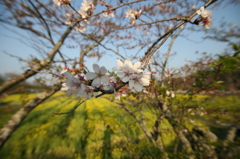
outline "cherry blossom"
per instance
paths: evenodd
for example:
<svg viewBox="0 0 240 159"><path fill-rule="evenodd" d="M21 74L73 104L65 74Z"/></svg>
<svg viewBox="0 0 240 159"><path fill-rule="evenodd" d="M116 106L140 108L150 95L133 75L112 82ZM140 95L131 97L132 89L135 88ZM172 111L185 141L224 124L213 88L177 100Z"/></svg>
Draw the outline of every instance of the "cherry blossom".
<svg viewBox="0 0 240 159"><path fill-rule="evenodd" d="M198 25L203 26L207 29L210 29L210 26L213 25L212 18L211 20L212 14L213 13L209 10L205 10L203 6L198 10L197 11L196 13L201 16L202 19L200 24Z"/></svg>
<svg viewBox="0 0 240 159"><path fill-rule="evenodd" d="M202 17L202 18L211 17L212 16L212 12L209 10L204 10L206 9L202 6L199 10L198 9L196 13Z"/></svg>
<svg viewBox="0 0 240 159"><path fill-rule="evenodd" d="M71 2L71 0L53 0L54 4L58 6L65 5L69 5Z"/></svg>
<svg viewBox="0 0 240 159"><path fill-rule="evenodd" d="M100 87L104 90L114 90L114 92L116 87L117 87L116 83L117 83L116 79L114 77L110 77L109 80L109 82L104 84L100 84L102 85Z"/></svg>
<svg viewBox="0 0 240 159"><path fill-rule="evenodd" d="M86 11L81 8L78 12L82 17L82 18L86 18L88 15Z"/></svg>
<svg viewBox="0 0 240 159"><path fill-rule="evenodd" d="M135 24L137 18L141 15L142 11L142 10L137 11L133 9L128 9L126 12L126 16L128 19L129 17L131 21L131 25Z"/></svg>
<svg viewBox="0 0 240 159"><path fill-rule="evenodd" d="M66 15L67 21L66 19L65 24L70 25L73 21L75 19L74 14L76 12L68 12L70 13L66 13Z"/></svg>
<svg viewBox="0 0 240 159"><path fill-rule="evenodd" d="M133 64L132 63L129 59L126 59L123 64L119 61L116 62L118 63L119 67L115 68L112 69L116 70L120 70L121 71L117 73L117 76L121 78L123 82L126 82L130 80L132 76L132 75L136 74L140 74L139 73L143 71L139 69L137 69L141 66L141 62L139 62L139 61Z"/></svg>
<svg viewBox="0 0 240 159"><path fill-rule="evenodd" d="M116 59L118 67L113 67L112 70L115 71L122 71L123 66L123 62L122 61L118 59L117 61Z"/></svg>
<svg viewBox="0 0 240 159"><path fill-rule="evenodd" d="M63 73L63 75L67 77L67 79L63 85L65 88L66 91L67 89L67 95L74 94L75 94L75 97L80 96L80 97L83 96L84 91L86 86L77 78L72 75L71 73L67 72Z"/></svg>
<svg viewBox="0 0 240 159"><path fill-rule="evenodd" d="M80 25L79 23L73 28L77 31L82 32L82 33L86 31L86 30L85 26L81 23Z"/></svg>
<svg viewBox="0 0 240 159"><path fill-rule="evenodd" d="M101 84L108 84L109 82L109 76L108 78L105 74L107 73L107 69L103 66L100 68L98 64L93 64L93 68L95 72L88 72L86 75L86 76L89 80L93 80L92 82L92 86L96 87L100 87Z"/></svg>
<svg viewBox="0 0 240 159"><path fill-rule="evenodd" d="M104 12L103 15L105 17L114 17L114 13L111 11L106 11L108 12Z"/></svg>
<svg viewBox="0 0 240 159"><path fill-rule="evenodd" d="M85 100L84 98L85 101L92 98L92 96L96 96L97 94L97 92L93 92L94 88L90 86L86 86L83 92L83 96L85 96Z"/></svg>
<svg viewBox="0 0 240 159"><path fill-rule="evenodd" d="M94 9L95 8L92 1L90 0L83 0L81 10L88 11L90 10L88 9Z"/></svg>
<svg viewBox="0 0 240 159"><path fill-rule="evenodd" d="M67 77L67 79L63 85L63 90L67 91L67 95L74 94L76 98L77 96L81 97L85 96L85 100L87 100L94 96L96 96L98 93L96 88L101 88L101 90L109 90L113 91L116 99L120 99L120 97L122 93L117 92L116 88L118 87L117 83L122 83L118 81L117 81L115 77L113 76L106 75L107 71L107 69L103 66L100 68L98 64L93 64L93 68L94 72L90 72L86 73L86 77L87 79L86 80L82 74L81 76L81 72L79 72L78 77L79 78L75 77L70 73L69 74L70 69L64 66L62 66L63 70L62 69L62 74ZM150 82L150 72L142 72L144 71L138 68L141 67L141 62L137 62L133 64L129 59L126 59L123 63L121 60L117 60L118 67L114 67L113 70L118 71L117 76L124 82L128 82L129 86L128 88L132 91L137 92L144 90L144 86L149 86Z"/></svg>
<svg viewBox="0 0 240 159"><path fill-rule="evenodd" d="M210 29L210 26L213 25L212 19L209 17L205 17L207 18L203 18L202 23L198 24L201 26L204 26L206 30L207 29Z"/></svg>
<svg viewBox="0 0 240 159"><path fill-rule="evenodd" d="M134 89L138 92L139 92L143 90L143 86L149 86L150 82L150 74L152 73L148 72L144 72L144 73L139 75L135 75L134 77L129 80L129 89L135 88Z"/></svg>
<svg viewBox="0 0 240 159"><path fill-rule="evenodd" d="M86 18L87 17L89 12L92 13L95 8L91 0L83 0L82 5L79 11L77 12L83 17L81 18Z"/></svg>

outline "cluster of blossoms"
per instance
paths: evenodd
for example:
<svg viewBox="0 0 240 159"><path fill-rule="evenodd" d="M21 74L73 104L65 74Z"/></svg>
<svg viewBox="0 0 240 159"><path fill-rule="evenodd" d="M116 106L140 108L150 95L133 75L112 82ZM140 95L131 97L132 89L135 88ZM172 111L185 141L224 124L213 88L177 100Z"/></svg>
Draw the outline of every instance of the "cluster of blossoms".
<svg viewBox="0 0 240 159"><path fill-rule="evenodd" d="M71 2L71 0L53 0L54 4L58 6L67 5L69 5Z"/></svg>
<svg viewBox="0 0 240 159"><path fill-rule="evenodd" d="M137 11L133 9L128 9L126 12L126 16L128 19L129 17L131 21L131 25L134 25L136 21L136 19L138 19L142 12L142 10Z"/></svg>
<svg viewBox="0 0 240 159"><path fill-rule="evenodd" d="M63 85L63 90L67 90L67 95L74 94L76 98L77 97L84 97L85 95L85 100L89 99L94 96L98 96L98 91L104 92L108 91L109 92L114 92L116 99L119 99L121 93L117 93L116 90L117 86L121 84L129 84L128 88L133 91L140 92L144 90L143 86L149 86L150 84L150 72L142 72L144 71L138 68L141 66L141 62L137 62L133 64L129 59L128 59L123 62L119 60L117 60L118 67L114 67L112 71L117 71L116 75L117 74L119 81L117 81L115 77L111 77L107 74L106 76L107 70L104 66L100 67L96 64L93 64L93 68L94 72L89 72L85 74L85 75L80 72L77 76L79 77L74 76L70 73L68 68L64 67L62 72L61 72L67 79Z"/></svg>
<svg viewBox="0 0 240 159"><path fill-rule="evenodd" d="M205 10L203 6L198 10L197 11L196 13L199 15L200 15L201 19L201 23L198 25L203 26L207 29L210 29L210 26L213 25L212 18L211 20L212 16L212 12L209 10Z"/></svg>
<svg viewBox="0 0 240 159"><path fill-rule="evenodd" d="M143 86L149 86L150 82L150 72L142 72L144 71L138 68L141 66L141 62L139 62L139 61L133 64L129 59L127 59L123 62L125 63L121 62L123 61L117 60L118 67L114 67L113 70L114 71L118 71L117 74L117 75L122 81L123 82L129 82L129 89L135 88L134 89L138 92L139 92L143 90Z"/></svg>
<svg viewBox="0 0 240 159"><path fill-rule="evenodd" d="M89 24L87 17L93 14L95 7L92 0L83 0L82 5L80 8L81 9L76 12L66 13L66 15L67 19L66 24L70 24L76 19L74 16L76 13L81 16L81 17L85 20L80 23L77 24L74 29L80 32L85 32L86 30L86 24ZM210 26L213 25L212 19L212 12L209 10L204 10L206 9L202 6L196 13L201 16L199 21L195 22L201 26L203 26L207 29L210 29ZM126 18L130 18L131 24L129 25L133 25L137 22L136 21L142 13L142 9L138 11L132 8L131 8L126 11ZM104 11L103 13L103 17L114 17L114 13L111 9L113 8L113 6L106 3L105 0L103 0L98 3L101 5L107 7L108 11ZM72 0L53 0L54 3L58 6L66 5L70 5L71 1ZM172 29L172 27L169 27L169 29Z"/></svg>
<svg viewBox="0 0 240 159"><path fill-rule="evenodd" d="M108 11L104 12L103 11L103 16L106 17L114 17L114 12L109 10L113 8L113 6L106 3L105 0L101 0L103 1L100 1L100 5L107 7Z"/></svg>
<svg viewBox="0 0 240 159"><path fill-rule="evenodd" d="M92 14L94 9L95 9L95 7L91 0L83 0L82 5L80 8L81 9L77 12L83 17L81 18L86 18L87 16Z"/></svg>

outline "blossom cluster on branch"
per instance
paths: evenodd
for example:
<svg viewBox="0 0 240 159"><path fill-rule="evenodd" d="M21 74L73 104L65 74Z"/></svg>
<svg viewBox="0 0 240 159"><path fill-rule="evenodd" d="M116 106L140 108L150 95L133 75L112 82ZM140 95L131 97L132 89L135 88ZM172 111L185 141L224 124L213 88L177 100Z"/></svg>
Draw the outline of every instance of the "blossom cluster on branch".
<svg viewBox="0 0 240 159"><path fill-rule="evenodd" d="M197 14L200 15L201 19L200 22L202 23L199 23L200 26L204 26L206 29L210 29L210 26L213 25L212 18L211 20L212 16L212 12L209 10L204 10L206 9L202 6L198 11L197 9Z"/></svg>
<svg viewBox="0 0 240 159"><path fill-rule="evenodd" d="M65 67L63 69L61 73L68 79L63 84L63 90L67 90L67 95L74 94L76 98L77 97L85 97L85 100L89 99L94 96L98 96L98 92L114 92L116 99L119 99L119 93L116 93L116 88L121 85L124 84L128 84L128 88L133 91L138 92L142 92L140 91L144 90L144 86L149 86L150 84L150 78L151 72L144 72L140 69L141 65L141 62L137 62L133 64L129 59L126 59L123 63L121 60L117 60L118 67L114 67L112 70L117 72L115 77L113 76L107 75L107 70L104 66L100 67L99 66L98 64L93 64L93 68L94 72L88 72L85 74L81 72L78 73L76 77L71 74L69 69Z"/></svg>
<svg viewBox="0 0 240 159"><path fill-rule="evenodd" d="M93 15L96 8L92 0L83 0L83 1L79 10L78 11L74 9L71 5L71 0L53 0L54 2L57 6L68 5L73 9L73 12L66 13L67 21L66 19L66 24L69 24L74 21L78 21L78 24L74 27L77 31L81 32L85 32L86 28L89 23L89 18ZM196 13L201 16L196 20L198 21L194 23L205 27L205 29L210 29L210 26L213 25L212 20L212 13L210 10L206 10L203 6L198 10L197 9ZM126 10L125 15L125 17L130 19L130 27L136 24L136 20L140 18L140 16L144 13L142 13L146 8L147 7L140 9L129 8L131 9ZM114 17L114 12L118 7L115 8L111 5L107 4L105 0L101 0L103 1L99 1L100 6L104 6L108 9L107 10L103 10L100 12L95 15L103 14L103 18L110 17L110 18ZM142 18L141 21L143 21ZM74 15L76 14L77 16ZM146 23L149 25L147 22Z"/></svg>
<svg viewBox="0 0 240 159"><path fill-rule="evenodd" d="M155 46L159 41L157 40L152 46L145 54L145 57L139 62L133 63L128 59L123 62L121 60L117 60L118 67L114 67L112 71L115 71L115 76L107 75L107 70L104 66L100 67L100 66L94 63L93 68L94 72L83 73L81 72L77 74L77 77L74 76L66 69L63 70L63 75L67 77L66 81L63 85L67 91L67 95L74 94L76 98L77 96L81 97L85 96L85 99L89 99L93 96L97 96L99 92L105 93L114 92L115 96L116 96L118 90L115 89L122 84L128 85L128 88L137 92L141 92L145 86L150 86L150 78L151 72L144 72L144 70L148 64L143 65L141 64L146 63L146 59L150 58L154 54L149 53L151 49L156 51ZM96 9L96 3L91 0L83 0L79 11L75 10L71 4L71 0L53 0L56 6L69 5L74 11L66 13L67 19L66 24L70 24L75 21L78 22L74 29L80 32L85 32L87 25L89 25L93 16L97 16L101 14L105 17L114 17L114 10L116 12L119 6L115 7L115 8L104 0L98 2L100 5L106 7L107 9L94 14L94 10ZM186 19L186 17L179 17L174 20L184 19L183 21L204 26L207 30L213 24L211 18L212 14L210 10L206 10L202 7L196 11L190 19ZM131 5L125 12L125 18L130 19L130 27L136 24L136 20L139 19L139 21L143 22L149 25L150 23L143 18L139 16L144 16L146 11L147 11L146 6L142 8L134 9ZM168 32L164 35L164 39L162 43L173 33ZM174 99L174 92L167 91L166 94ZM191 20L197 13L200 17L192 23ZM172 27L168 30L173 30L182 25ZM124 17L124 12L122 13L123 17ZM163 44L159 44L160 47Z"/></svg>

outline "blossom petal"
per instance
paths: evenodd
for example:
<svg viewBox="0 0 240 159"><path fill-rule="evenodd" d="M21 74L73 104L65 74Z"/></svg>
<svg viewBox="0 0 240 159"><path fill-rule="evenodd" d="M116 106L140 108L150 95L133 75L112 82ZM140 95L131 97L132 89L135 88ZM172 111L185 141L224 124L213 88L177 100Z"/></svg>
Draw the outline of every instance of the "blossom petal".
<svg viewBox="0 0 240 159"><path fill-rule="evenodd" d="M134 80L130 80L129 83L129 89L132 89L134 86L135 81Z"/></svg>
<svg viewBox="0 0 240 159"><path fill-rule="evenodd" d="M97 74L92 72L88 72L86 75L87 79L91 80L97 77Z"/></svg>
<svg viewBox="0 0 240 159"><path fill-rule="evenodd" d="M129 89L132 89L133 88L138 92L142 91L143 88L141 84L137 82L133 81L135 80L130 80L129 83Z"/></svg>
<svg viewBox="0 0 240 159"><path fill-rule="evenodd" d="M107 70L103 65L100 69L101 74L106 74L107 72Z"/></svg>
<svg viewBox="0 0 240 159"><path fill-rule="evenodd" d="M134 67L133 66L132 62L128 59L127 58L124 62L124 67L130 68Z"/></svg>
<svg viewBox="0 0 240 159"><path fill-rule="evenodd" d="M114 88L110 85L104 85L103 88L105 90L110 90Z"/></svg>
<svg viewBox="0 0 240 159"><path fill-rule="evenodd" d="M134 63L133 67L136 69L140 67L141 66L141 62L139 61L135 63Z"/></svg>
<svg viewBox="0 0 240 159"><path fill-rule="evenodd" d="M130 80L131 79L127 76L126 76L121 80L124 82L126 82Z"/></svg>
<svg viewBox="0 0 240 159"><path fill-rule="evenodd" d="M75 94L75 97L79 96L81 96L79 97L84 96L84 91L86 87L82 82L81 87L78 88Z"/></svg>
<svg viewBox="0 0 240 159"><path fill-rule="evenodd" d="M93 68L96 73L99 73L100 72L100 68L98 64L93 64Z"/></svg>
<svg viewBox="0 0 240 159"><path fill-rule="evenodd" d="M150 79L151 72L145 72L142 77L142 78L149 79Z"/></svg>
<svg viewBox="0 0 240 159"><path fill-rule="evenodd" d="M125 75L125 73L123 72L118 72L117 75L118 77L123 78Z"/></svg>
<svg viewBox="0 0 240 159"><path fill-rule="evenodd" d="M96 87L100 87L101 83L101 79L98 77L94 79L92 83L92 86Z"/></svg>
<svg viewBox="0 0 240 159"><path fill-rule="evenodd" d="M101 83L105 84L109 84L109 77L105 76L102 76L101 79Z"/></svg>
<svg viewBox="0 0 240 159"><path fill-rule="evenodd" d="M120 68L123 67L123 62L122 61L118 59L117 61L116 59L117 64Z"/></svg>
<svg viewBox="0 0 240 159"><path fill-rule="evenodd" d="M142 86L149 86L150 82L149 79L143 78L142 77L140 81L139 81Z"/></svg>
<svg viewBox="0 0 240 159"><path fill-rule="evenodd" d="M143 88L142 85L136 82L134 86L134 89L138 92L142 91Z"/></svg>
<svg viewBox="0 0 240 159"><path fill-rule="evenodd" d="M73 78L75 76L72 76L72 74L68 72L64 72L63 75L65 76L69 79Z"/></svg>

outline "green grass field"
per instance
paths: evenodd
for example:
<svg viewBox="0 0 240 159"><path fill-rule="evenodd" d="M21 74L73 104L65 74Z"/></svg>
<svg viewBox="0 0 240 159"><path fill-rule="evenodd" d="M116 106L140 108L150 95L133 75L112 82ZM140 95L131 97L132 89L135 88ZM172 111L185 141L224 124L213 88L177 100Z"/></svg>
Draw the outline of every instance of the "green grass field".
<svg viewBox="0 0 240 159"><path fill-rule="evenodd" d="M159 151L154 148L149 142L135 120L116 104L104 98L101 98L89 100L78 107L73 113L64 115L55 115L51 112L59 113L68 111L76 105L80 101L66 96L62 93L58 93L34 109L21 124L8 140L3 148L0 152L0 158L7 159L51 159L55 158L60 159L78 159L109 158L140 158L154 158L154 156L160 156ZM206 99L206 97L198 97L192 104L192 109L202 103L201 107L207 107L206 109L209 113L214 109L216 114L220 116L222 108L231 115L234 111L236 115L240 110L239 105L240 101L237 96L228 97L214 98L215 102ZM30 95L13 95L8 97L1 101L0 113L1 115L1 126L10 119L11 115L15 112L29 99L33 98L36 95L32 94ZM162 123L162 129L167 131L162 134L165 146L171 145L174 140L175 136L167 122ZM154 123L155 116L147 111L145 113L147 123L149 130ZM231 119L227 116L227 121L224 116L222 120L226 122L234 121L239 123L239 118L234 115ZM202 117L212 120L213 116ZM224 101L228 103L227 107ZM200 117L197 113L195 116ZM219 112L217 111L219 106Z"/></svg>
<svg viewBox="0 0 240 159"><path fill-rule="evenodd" d="M133 158L130 156L138 156L142 155L142 149L147 156L152 150L149 145L148 141L135 121L127 114L122 109L118 109L116 104L113 103L104 98L94 99L88 101L79 106L74 113L65 115L55 115L51 112L66 112L75 106L80 101L64 96L58 96L57 99L53 97L37 107L30 113L20 126L12 135L3 148L0 153L1 158L7 159L18 158L69 158ZM12 100L18 101L19 97L17 96L7 98L4 102L8 102Z"/></svg>

